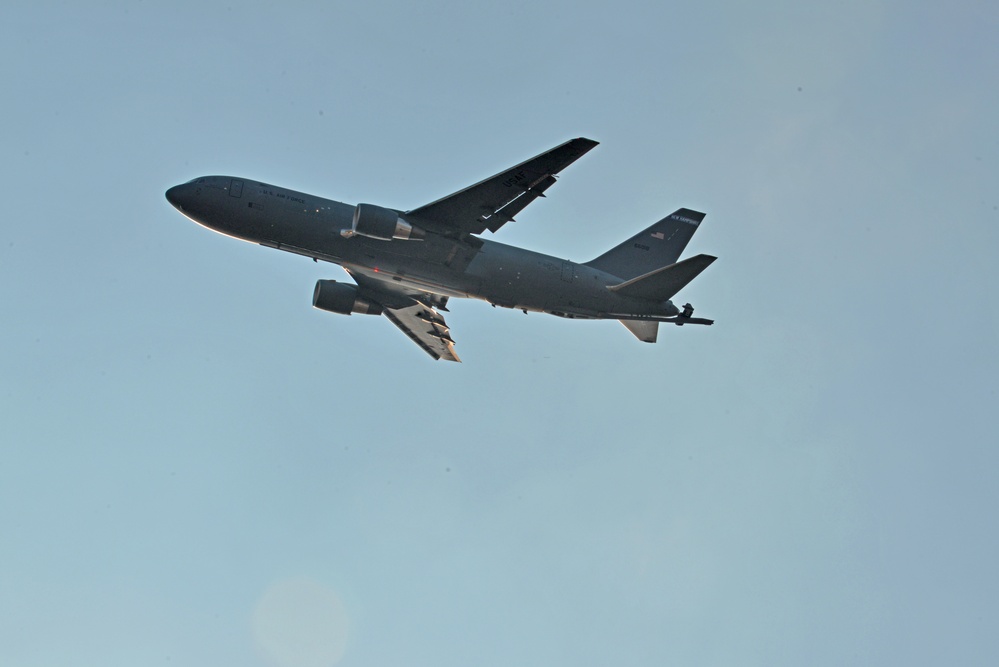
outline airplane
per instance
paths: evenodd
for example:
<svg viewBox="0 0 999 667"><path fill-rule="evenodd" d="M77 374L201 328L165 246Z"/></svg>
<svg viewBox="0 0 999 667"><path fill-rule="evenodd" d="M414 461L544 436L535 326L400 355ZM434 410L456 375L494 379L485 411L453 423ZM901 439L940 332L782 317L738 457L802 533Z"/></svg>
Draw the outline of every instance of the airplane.
<svg viewBox="0 0 999 667"><path fill-rule="evenodd" d="M166 190L166 199L189 219L218 233L342 266L355 284L319 279L313 291L313 307L346 316L353 313L385 316L434 359L459 362L449 328L442 315L450 298L475 298L502 307L579 319L618 319L639 341L655 343L660 323L711 325L713 320L694 318L689 302L680 309L670 300L715 260L714 256L701 254L677 261L706 214L682 207L589 262L578 263L481 238L486 231L495 233L555 184L557 175L599 142L578 137L453 194L406 211L363 203L355 206L245 178L219 175L200 177Z"/></svg>

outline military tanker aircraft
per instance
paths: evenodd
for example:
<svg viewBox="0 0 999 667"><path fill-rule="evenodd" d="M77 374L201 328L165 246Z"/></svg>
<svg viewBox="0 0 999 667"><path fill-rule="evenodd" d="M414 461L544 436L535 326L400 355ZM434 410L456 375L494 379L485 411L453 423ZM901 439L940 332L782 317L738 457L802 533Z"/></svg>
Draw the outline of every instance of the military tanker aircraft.
<svg viewBox="0 0 999 667"><path fill-rule="evenodd" d="M453 194L406 211L364 203L351 205L245 178L230 176L203 176L166 190L166 199L188 218L221 234L343 266L355 284L319 279L312 294L315 308L345 315L355 313L385 316L434 359L459 361L452 336L443 316L450 298L476 298L500 307L546 313L567 318L620 320L641 342L656 342L660 323L711 325L713 320L694 318L690 303L679 308L670 300L717 258L703 254L677 260L706 214L681 208L589 262L578 263L481 238L486 231L495 233L547 191L561 171L598 144L591 139L576 138Z"/></svg>

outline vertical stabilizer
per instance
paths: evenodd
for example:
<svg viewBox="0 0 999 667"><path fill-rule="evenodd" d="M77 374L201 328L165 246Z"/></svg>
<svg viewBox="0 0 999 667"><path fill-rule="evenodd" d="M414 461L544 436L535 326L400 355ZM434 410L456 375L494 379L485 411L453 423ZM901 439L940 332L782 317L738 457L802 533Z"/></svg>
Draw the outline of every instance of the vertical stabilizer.
<svg viewBox="0 0 999 667"><path fill-rule="evenodd" d="M706 214L683 208L667 216L626 241L586 264L592 267L620 277L627 280L675 263L683 251Z"/></svg>

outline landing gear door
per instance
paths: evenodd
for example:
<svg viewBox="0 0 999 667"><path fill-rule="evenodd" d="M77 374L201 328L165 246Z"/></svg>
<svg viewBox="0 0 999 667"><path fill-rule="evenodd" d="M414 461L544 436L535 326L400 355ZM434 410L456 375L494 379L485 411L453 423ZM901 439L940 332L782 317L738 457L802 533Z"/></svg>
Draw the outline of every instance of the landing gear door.
<svg viewBox="0 0 999 667"><path fill-rule="evenodd" d="M229 191L230 196L237 198L241 197L243 186L243 180L233 179L232 178L230 186Z"/></svg>

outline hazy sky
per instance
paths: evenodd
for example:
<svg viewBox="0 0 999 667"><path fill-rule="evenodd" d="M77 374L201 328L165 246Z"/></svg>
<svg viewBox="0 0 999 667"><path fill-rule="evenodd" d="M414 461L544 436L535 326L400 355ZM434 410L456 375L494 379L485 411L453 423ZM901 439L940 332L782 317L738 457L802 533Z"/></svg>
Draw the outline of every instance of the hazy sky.
<svg viewBox="0 0 999 667"><path fill-rule="evenodd" d="M998 664L999 276L999 9L994 2L709 2L663 7L651 2L428 2L417 3L5 3L0 28L3 213L0 270L0 665L441 666ZM496 239L579 261L590 259L682 205L708 213L687 251L721 258L678 296L717 325L662 329L658 345L641 344L617 322L574 322L453 300L448 318L463 365L433 362L384 318L336 316L310 308L315 280L347 278L340 268L215 235L183 218L162 196L167 187L204 174L237 174L344 201L412 209L578 135L602 142Z"/></svg>

